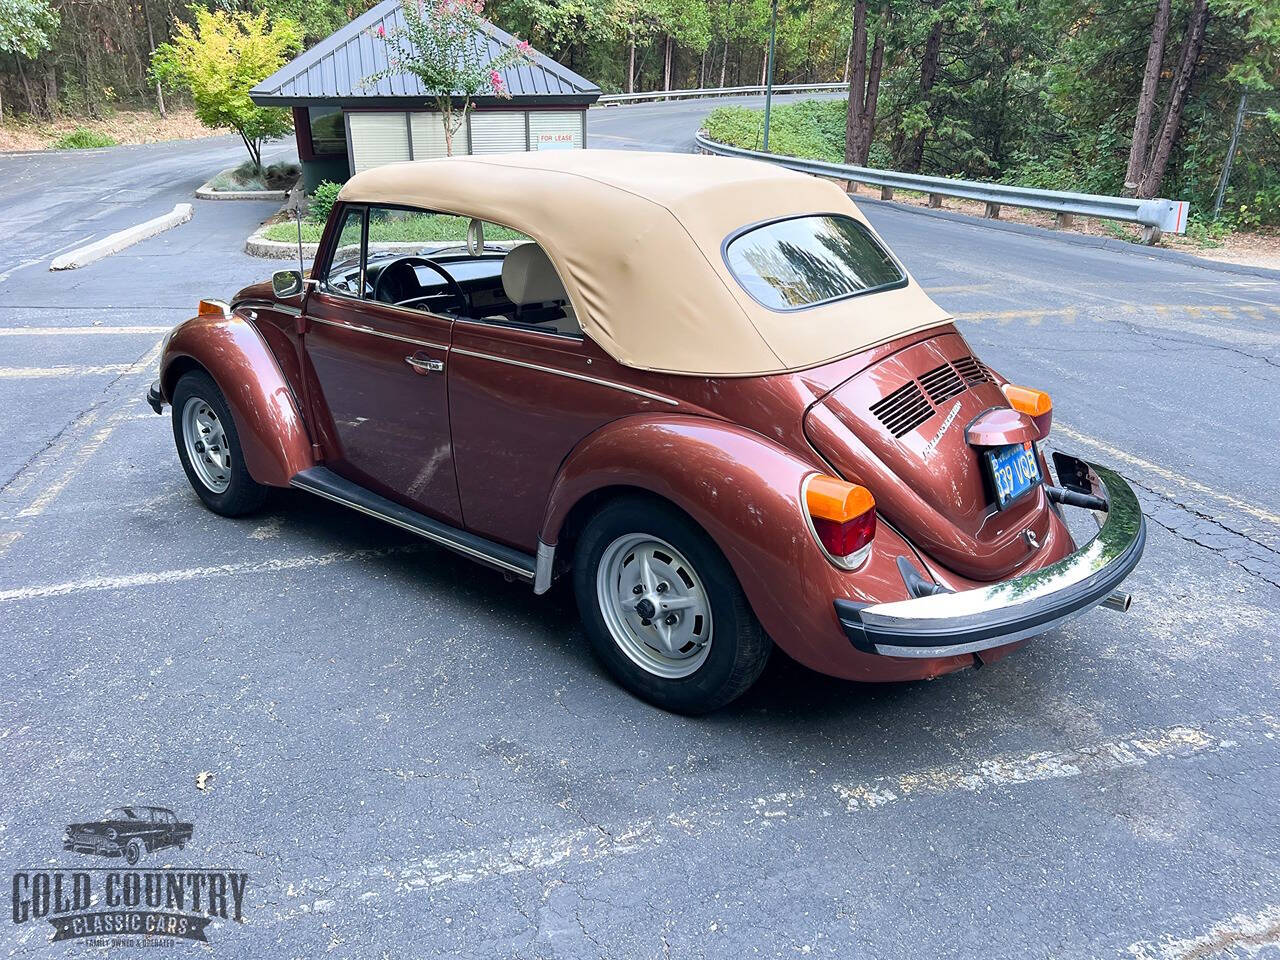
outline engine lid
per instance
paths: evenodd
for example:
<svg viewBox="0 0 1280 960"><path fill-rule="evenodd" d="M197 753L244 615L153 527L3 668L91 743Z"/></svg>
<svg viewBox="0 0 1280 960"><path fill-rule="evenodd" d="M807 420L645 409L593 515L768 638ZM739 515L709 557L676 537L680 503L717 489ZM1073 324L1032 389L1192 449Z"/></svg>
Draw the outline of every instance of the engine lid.
<svg viewBox="0 0 1280 960"><path fill-rule="evenodd" d="M1000 580L1032 560L1049 526L1049 506L1041 488L1026 494L1003 510L998 510L979 446L972 445L967 435L970 425L1003 422L993 411L1011 411L992 373L977 359L959 333L946 333L909 346L852 376L810 407L804 422L809 441L846 479L869 487L883 516L938 562L973 580ZM1006 425L1011 431L1018 425L1010 420Z"/></svg>

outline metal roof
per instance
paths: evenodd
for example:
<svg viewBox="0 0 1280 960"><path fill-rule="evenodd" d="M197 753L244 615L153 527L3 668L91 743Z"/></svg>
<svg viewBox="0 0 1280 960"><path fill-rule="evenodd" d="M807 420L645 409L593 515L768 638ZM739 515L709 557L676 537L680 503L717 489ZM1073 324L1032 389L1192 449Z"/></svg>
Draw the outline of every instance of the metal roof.
<svg viewBox="0 0 1280 960"><path fill-rule="evenodd" d="M367 87L362 82L364 78L388 67L386 44L370 35L380 24L388 31L405 26L400 0L385 0L308 50L249 91L253 102L262 106L343 105L358 106L404 106L408 100L420 104L430 98L416 76L406 73L383 79ZM513 100L490 97L473 98L477 105L512 103L533 104L591 104L601 93L599 86L534 50L532 63L501 71L504 83ZM490 23L490 35L478 33L472 38L486 61L517 42L511 35Z"/></svg>

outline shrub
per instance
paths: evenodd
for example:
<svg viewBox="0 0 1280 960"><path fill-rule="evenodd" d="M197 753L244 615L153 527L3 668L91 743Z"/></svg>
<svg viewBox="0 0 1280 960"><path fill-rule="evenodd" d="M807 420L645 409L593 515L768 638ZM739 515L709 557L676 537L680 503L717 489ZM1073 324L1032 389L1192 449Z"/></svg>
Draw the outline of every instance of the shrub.
<svg viewBox="0 0 1280 960"><path fill-rule="evenodd" d="M772 107L770 122L770 151L778 154L836 162L843 162L846 118L846 101L839 99L826 100L807 100ZM708 136L716 141L749 149L761 150L763 142L763 110L740 107L721 107L712 112L703 124Z"/></svg>
<svg viewBox="0 0 1280 960"><path fill-rule="evenodd" d="M82 127L65 134L56 141L54 145L56 149L87 149L107 147L118 145L118 141L109 135L90 130Z"/></svg>
<svg viewBox="0 0 1280 960"><path fill-rule="evenodd" d="M333 206L341 189L341 184L330 181L321 181L314 190L308 204L308 215L310 219L322 223L327 221Z"/></svg>

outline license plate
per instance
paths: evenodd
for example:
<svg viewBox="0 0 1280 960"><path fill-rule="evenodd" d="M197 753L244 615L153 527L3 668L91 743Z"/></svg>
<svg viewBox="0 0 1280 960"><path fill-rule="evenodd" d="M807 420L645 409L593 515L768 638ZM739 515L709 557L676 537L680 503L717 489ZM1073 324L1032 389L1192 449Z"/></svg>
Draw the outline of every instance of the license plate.
<svg viewBox="0 0 1280 960"><path fill-rule="evenodd" d="M984 453L990 472L996 494L998 507L1002 510L1041 482L1035 450L1031 445L1015 444L993 448Z"/></svg>

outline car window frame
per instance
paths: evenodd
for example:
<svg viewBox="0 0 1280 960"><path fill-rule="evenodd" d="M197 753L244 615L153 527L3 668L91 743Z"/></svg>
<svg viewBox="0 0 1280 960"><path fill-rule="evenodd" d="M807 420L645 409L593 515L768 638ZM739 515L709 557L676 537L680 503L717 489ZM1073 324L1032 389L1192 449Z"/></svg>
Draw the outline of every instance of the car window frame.
<svg viewBox="0 0 1280 960"><path fill-rule="evenodd" d="M365 301L363 295L355 296L340 290L335 290L328 285L329 274L333 267L333 260L340 245L342 230L350 211L358 209L361 213L361 233L359 263L358 288L363 293L367 258L368 218L368 205L361 203L343 203L338 209L333 231L322 254L323 268L316 280L315 290L323 294L350 300Z"/></svg>
<svg viewBox="0 0 1280 960"><path fill-rule="evenodd" d="M730 233L721 243L721 257L726 269L736 286L755 303L771 312L785 314L800 312L841 302L863 296L903 288L909 285L909 275L905 267L893 252L869 226L847 212L827 211L811 211L779 217L772 217L746 224ZM794 306L775 307L758 299L739 278L730 261L728 251L734 241L755 230L793 220L822 217L841 218L851 221L878 247L885 253L901 275L899 281L853 291L839 296Z"/></svg>
<svg viewBox="0 0 1280 960"><path fill-rule="evenodd" d="M372 208L399 210L421 214L451 216L470 219L481 219L484 223L523 233L508 225L467 214L441 210L432 210L408 204L386 203L373 204L362 202L358 203L343 203L340 212L344 219L349 210L359 208L362 212L359 297L325 286L339 244L341 226L335 230L323 254L324 268L316 286L317 292L383 309L390 309L407 316L420 317L426 316L455 323L472 324L489 328L509 329L532 333L562 341L582 343L586 337L579 321L579 333L575 334L543 329L511 321L497 321L429 311L371 300L363 295L366 277L368 255L370 212ZM537 239L525 233L531 243L540 243ZM575 319L578 311L574 308Z"/></svg>

